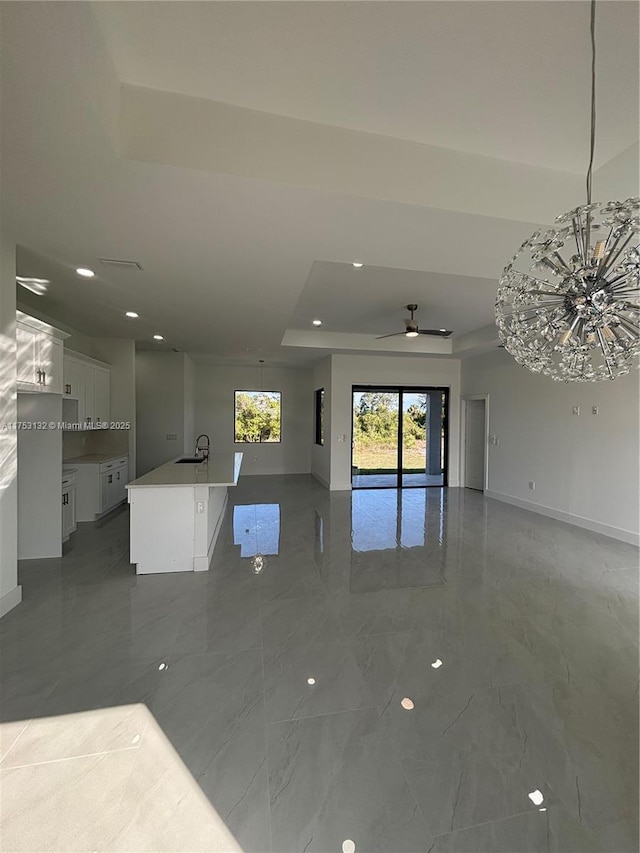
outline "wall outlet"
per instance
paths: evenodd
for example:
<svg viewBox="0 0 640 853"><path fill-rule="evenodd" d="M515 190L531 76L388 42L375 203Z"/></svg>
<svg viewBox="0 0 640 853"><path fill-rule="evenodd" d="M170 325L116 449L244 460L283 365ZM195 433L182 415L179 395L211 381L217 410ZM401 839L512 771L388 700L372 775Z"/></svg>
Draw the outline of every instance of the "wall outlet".
<svg viewBox="0 0 640 853"><path fill-rule="evenodd" d="M177 440L177 434L166 434L166 440Z"/></svg>
<svg viewBox="0 0 640 853"><path fill-rule="evenodd" d="M580 406L573 406L572 413L574 415L580 415Z"/></svg>
<svg viewBox="0 0 640 853"><path fill-rule="evenodd" d="M338 434L337 439L338 442L340 443L344 443L346 438L346 435L344 434Z"/></svg>
<svg viewBox="0 0 640 853"><path fill-rule="evenodd" d="M495 446L499 446L499 438L495 435L491 435L489 440L491 445Z"/></svg>
<svg viewBox="0 0 640 853"><path fill-rule="evenodd" d="M536 481L529 481L529 482L528 486L530 490L535 490L536 485L535 482Z"/></svg>
<svg viewBox="0 0 640 853"><path fill-rule="evenodd" d="M597 415L599 414L599 410L598 406L593 406L592 409L592 413L593 415Z"/></svg>
<svg viewBox="0 0 640 853"><path fill-rule="evenodd" d="M199 514L204 513L204 501L197 501L197 513Z"/></svg>

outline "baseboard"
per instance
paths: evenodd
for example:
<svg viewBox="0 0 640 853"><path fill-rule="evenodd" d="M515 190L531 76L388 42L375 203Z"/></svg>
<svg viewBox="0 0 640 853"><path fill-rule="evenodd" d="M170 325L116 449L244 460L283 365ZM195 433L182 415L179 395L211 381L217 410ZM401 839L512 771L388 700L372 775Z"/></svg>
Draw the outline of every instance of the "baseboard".
<svg viewBox="0 0 640 853"><path fill-rule="evenodd" d="M11 591L0 598L0 618L4 616L22 601L22 589L20 585L18 585Z"/></svg>
<svg viewBox="0 0 640 853"><path fill-rule="evenodd" d="M329 487L331 491L352 491L352 486L351 482L343 484L339 483L336 484L332 483Z"/></svg>
<svg viewBox="0 0 640 853"><path fill-rule="evenodd" d="M322 486L328 490L330 489L330 486L328 481L327 481L320 475L316 472L312 470L311 474Z"/></svg>
<svg viewBox="0 0 640 853"><path fill-rule="evenodd" d="M523 499L490 490L484 490L484 496L503 502L585 529L634 545L640 545L640 534L560 510Z"/></svg>

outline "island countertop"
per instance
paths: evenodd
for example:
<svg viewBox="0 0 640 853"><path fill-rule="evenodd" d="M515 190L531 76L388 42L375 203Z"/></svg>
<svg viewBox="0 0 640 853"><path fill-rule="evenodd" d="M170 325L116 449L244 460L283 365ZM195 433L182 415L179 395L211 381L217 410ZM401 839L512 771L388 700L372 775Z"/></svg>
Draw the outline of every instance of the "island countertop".
<svg viewBox="0 0 640 853"><path fill-rule="evenodd" d="M176 464L177 459L183 458L185 454L149 472L126 485L126 489L202 486L232 486L237 485L243 454L239 452L221 452L210 454L209 458L199 463Z"/></svg>

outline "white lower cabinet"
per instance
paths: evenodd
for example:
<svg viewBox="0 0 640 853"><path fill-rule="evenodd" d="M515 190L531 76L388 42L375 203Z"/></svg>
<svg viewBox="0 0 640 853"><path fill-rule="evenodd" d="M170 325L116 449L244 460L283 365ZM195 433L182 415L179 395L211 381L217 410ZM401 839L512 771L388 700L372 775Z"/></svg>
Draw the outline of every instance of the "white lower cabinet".
<svg viewBox="0 0 640 853"><path fill-rule="evenodd" d="M93 521L113 509L127 498L125 486L128 481L128 457L124 456L100 462L87 462L83 463L78 459L72 461L77 470L76 476L77 521Z"/></svg>
<svg viewBox="0 0 640 853"><path fill-rule="evenodd" d="M62 542L66 541L77 528L75 507L76 503L75 501L76 493L75 478L73 474L63 475L62 486Z"/></svg>

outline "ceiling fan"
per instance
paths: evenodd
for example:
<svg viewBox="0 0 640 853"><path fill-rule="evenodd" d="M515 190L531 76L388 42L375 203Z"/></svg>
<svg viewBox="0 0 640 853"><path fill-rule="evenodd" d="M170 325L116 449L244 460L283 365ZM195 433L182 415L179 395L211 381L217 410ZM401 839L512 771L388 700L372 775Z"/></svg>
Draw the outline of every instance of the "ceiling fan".
<svg viewBox="0 0 640 853"><path fill-rule="evenodd" d="M398 335L404 335L407 337L415 337L419 335L424 335L448 338L453 332L445 329L420 329L414 318L414 312L418 308L417 304L409 304L405 306L410 313L410 318L405 320L405 331L393 333L387 335L379 336L375 339L380 339Z"/></svg>

